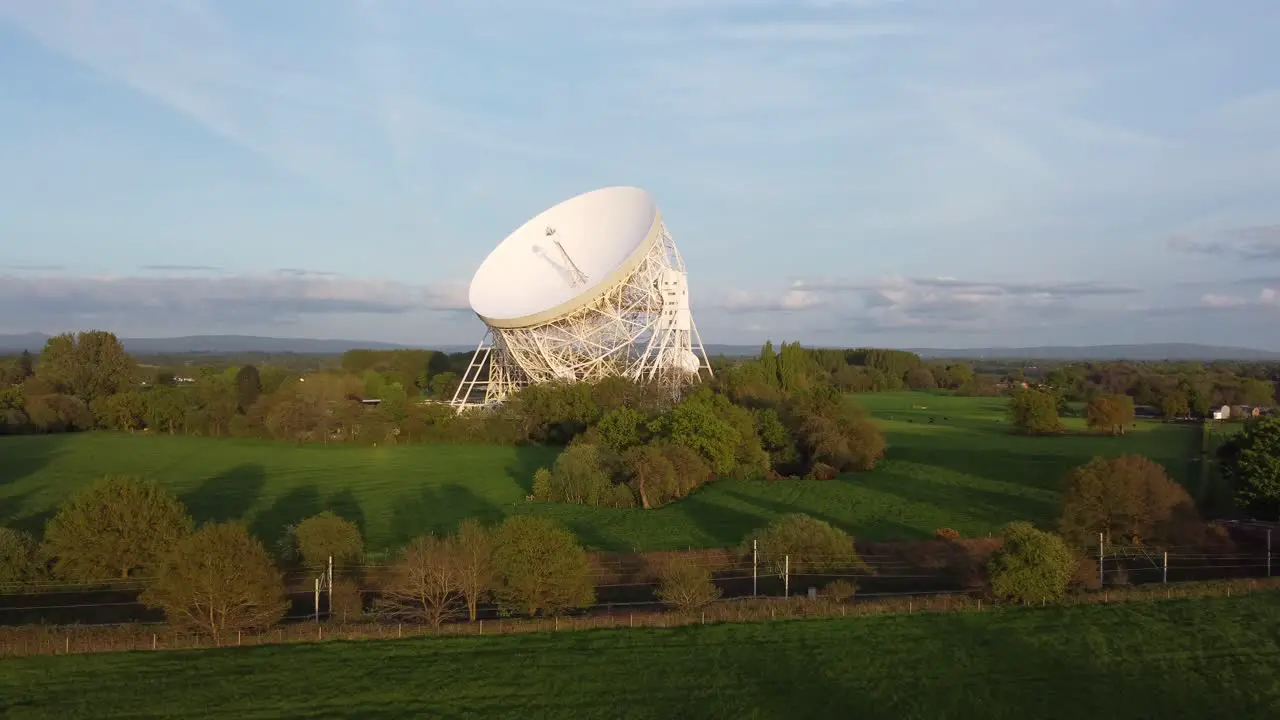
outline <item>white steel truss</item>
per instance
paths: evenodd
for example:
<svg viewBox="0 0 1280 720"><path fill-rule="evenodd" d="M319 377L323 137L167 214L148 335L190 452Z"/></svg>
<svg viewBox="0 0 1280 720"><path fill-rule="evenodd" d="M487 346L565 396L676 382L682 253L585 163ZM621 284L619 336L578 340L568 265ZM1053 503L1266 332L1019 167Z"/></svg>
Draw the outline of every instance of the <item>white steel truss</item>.
<svg viewBox="0 0 1280 720"><path fill-rule="evenodd" d="M712 372L699 334L689 310L686 270L682 259L666 228L661 226L657 241L631 273L589 304L555 320L523 328L489 328L477 348L451 403L459 412L466 408L496 405L523 386L534 383L595 381L613 376L660 383L678 394L684 386L698 382L703 372L710 376Z"/></svg>

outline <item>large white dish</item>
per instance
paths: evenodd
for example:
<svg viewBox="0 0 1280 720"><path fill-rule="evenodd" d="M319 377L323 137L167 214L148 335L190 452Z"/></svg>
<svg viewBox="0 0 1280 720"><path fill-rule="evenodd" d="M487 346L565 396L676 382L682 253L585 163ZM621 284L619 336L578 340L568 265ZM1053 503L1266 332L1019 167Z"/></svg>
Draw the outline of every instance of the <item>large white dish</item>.
<svg viewBox="0 0 1280 720"><path fill-rule="evenodd" d="M491 252L474 275L469 290L469 305L487 325L496 328L521 328L547 323L585 306L607 292L636 268L661 235L662 223L656 204L649 192L635 187L608 187L579 195L544 211L513 232Z"/></svg>

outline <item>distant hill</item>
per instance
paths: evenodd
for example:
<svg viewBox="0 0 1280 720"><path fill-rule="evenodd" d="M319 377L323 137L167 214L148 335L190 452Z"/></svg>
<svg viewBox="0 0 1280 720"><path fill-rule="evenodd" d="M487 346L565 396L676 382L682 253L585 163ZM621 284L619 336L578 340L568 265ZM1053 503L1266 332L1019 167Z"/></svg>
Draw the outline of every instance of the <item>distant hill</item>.
<svg viewBox="0 0 1280 720"><path fill-rule="evenodd" d="M391 343L334 339L280 338L233 335L200 335L168 338L122 338L121 342L128 352L139 354L183 354L187 353L210 354L244 353L339 354L351 349L405 349L413 346ZM37 352L42 349L49 336L37 332L17 335L0 335L0 353L12 353L27 350ZM451 345L447 350L471 349Z"/></svg>
<svg viewBox="0 0 1280 720"><path fill-rule="evenodd" d="M1262 361L1280 360L1280 352L1246 348L1180 343L1155 343L1126 345L1006 347L948 349L914 348L909 350L927 358L1006 359L1082 360L1185 361L1210 361L1217 360Z"/></svg>
<svg viewBox="0 0 1280 720"><path fill-rule="evenodd" d="M1255 349L1182 343L1158 343L1125 345L960 348L908 348L925 358L1082 360L1128 360L1141 361L1164 360L1210 361L1215 360L1280 361L1280 352ZM121 338L127 351L139 354L180 354L287 353L319 355L337 355L352 349L391 349L425 348L429 346L336 339L280 338L238 335L196 335L170 338ZM40 352L49 336L39 333L0 335L0 354L12 354L23 351ZM706 344L705 349L709 356L743 357L754 356L759 353L759 345ZM430 348L450 352L472 351L475 345L444 345Z"/></svg>

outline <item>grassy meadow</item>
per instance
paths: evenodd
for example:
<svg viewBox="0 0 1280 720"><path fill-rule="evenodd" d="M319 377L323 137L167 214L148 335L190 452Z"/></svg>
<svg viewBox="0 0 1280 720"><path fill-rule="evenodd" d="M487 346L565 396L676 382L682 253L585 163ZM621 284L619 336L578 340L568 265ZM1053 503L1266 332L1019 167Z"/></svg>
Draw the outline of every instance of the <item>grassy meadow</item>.
<svg viewBox="0 0 1280 720"><path fill-rule="evenodd" d="M0 523L38 532L61 499L106 472L142 475L168 486L186 502L198 520L242 518L268 543L288 524L327 508L360 523L371 550L391 549L424 532L452 530L462 518L474 516L493 522L513 513L532 513L559 518L593 548L621 551L728 546L781 513L803 512L825 520L867 540L927 537L938 527L951 527L969 535L983 535L1016 518L1048 524L1056 513L1059 486L1066 471L1094 456L1138 452L1162 463L1195 493L1202 474L1193 462L1201 445L1199 427L1145 422L1124 438L1083 435L1083 420L1068 418L1066 423L1081 434L1034 438L1011 435L1002 398L967 398L905 392L859 395L859 399L882 426L889 444L887 458L876 470L831 481L719 481L681 501L657 510L618 510L526 502L534 470L553 461L555 448L466 445L436 445L367 448L289 444L250 440L95 433L0 438Z"/></svg>
<svg viewBox="0 0 1280 720"><path fill-rule="evenodd" d="M889 718L1258 718L1271 716L1280 704L1280 596L1269 591L1240 597L824 620L694 625L671 629L617 630L264 646L188 652L169 651L27 657L0 662L0 714L12 718L348 718L392 717L757 718L810 717Z"/></svg>

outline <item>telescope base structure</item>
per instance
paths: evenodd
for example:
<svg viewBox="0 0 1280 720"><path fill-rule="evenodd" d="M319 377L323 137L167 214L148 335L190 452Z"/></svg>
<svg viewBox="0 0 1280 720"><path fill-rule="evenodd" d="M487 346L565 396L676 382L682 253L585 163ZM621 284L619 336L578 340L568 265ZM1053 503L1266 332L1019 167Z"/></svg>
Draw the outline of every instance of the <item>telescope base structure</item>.
<svg viewBox="0 0 1280 720"><path fill-rule="evenodd" d="M710 376L711 368L689 309L687 272L673 241L663 226L657 241L632 272L593 302L557 319L521 329L490 327L481 341L450 404L459 410L496 405L526 385L553 382L593 382L609 377L624 377L640 382L657 382L678 394L683 387L699 382L704 371Z"/></svg>

